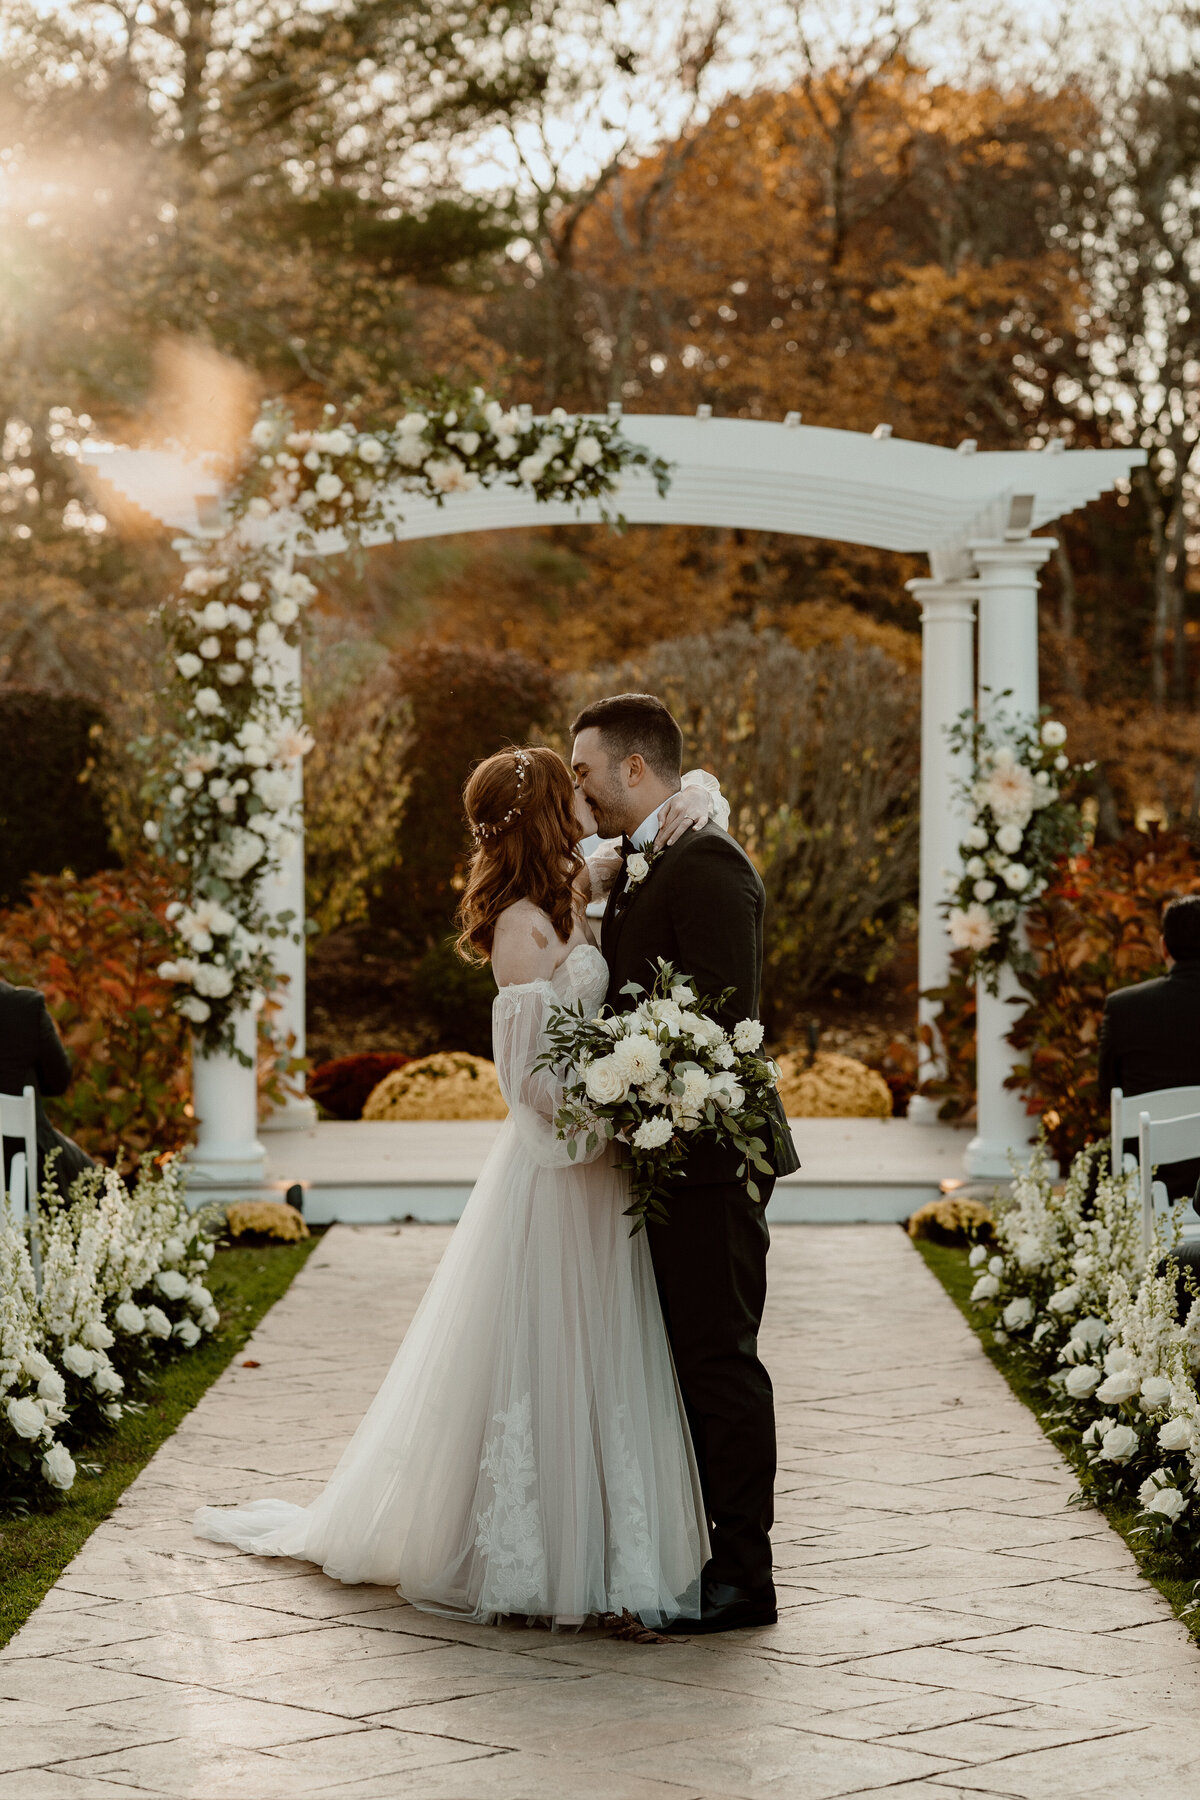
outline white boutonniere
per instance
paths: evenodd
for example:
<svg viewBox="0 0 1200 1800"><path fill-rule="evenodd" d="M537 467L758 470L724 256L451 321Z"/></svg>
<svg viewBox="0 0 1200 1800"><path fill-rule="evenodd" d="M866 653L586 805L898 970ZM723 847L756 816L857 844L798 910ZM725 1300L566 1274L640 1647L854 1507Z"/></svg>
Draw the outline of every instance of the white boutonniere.
<svg viewBox="0 0 1200 1800"><path fill-rule="evenodd" d="M630 853L625 860L625 883L617 902L618 911L623 911L630 903L634 895L646 881L663 852L653 848L646 850L636 850Z"/></svg>

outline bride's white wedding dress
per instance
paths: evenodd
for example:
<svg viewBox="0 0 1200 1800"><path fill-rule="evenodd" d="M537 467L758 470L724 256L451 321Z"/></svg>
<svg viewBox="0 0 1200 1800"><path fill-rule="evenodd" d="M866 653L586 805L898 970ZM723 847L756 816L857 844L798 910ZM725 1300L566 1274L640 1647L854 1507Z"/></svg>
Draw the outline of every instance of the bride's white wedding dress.
<svg viewBox="0 0 1200 1800"><path fill-rule="evenodd" d="M385 1380L321 1496L309 1508L266 1498L235 1509L200 1508L195 1532L255 1553L308 1559L342 1582L390 1584L418 1608L485 1623L505 1614L571 1620L626 1608L652 1623L697 1611L698 1577L709 1552L698 1475L665 1334L645 1234L629 1237L626 1184L606 1144L593 1159L572 1161L551 1123L561 1090L553 1075L535 1071L549 1009L556 1001L599 1007L608 973L598 948L576 945L551 978L500 989L493 1012L495 1062L510 1113Z"/></svg>

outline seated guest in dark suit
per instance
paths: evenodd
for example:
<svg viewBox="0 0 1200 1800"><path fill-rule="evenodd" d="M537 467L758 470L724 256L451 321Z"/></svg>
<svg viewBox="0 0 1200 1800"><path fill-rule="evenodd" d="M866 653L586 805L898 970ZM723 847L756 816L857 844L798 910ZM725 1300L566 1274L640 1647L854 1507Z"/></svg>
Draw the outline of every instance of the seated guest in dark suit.
<svg viewBox="0 0 1200 1800"><path fill-rule="evenodd" d="M27 1085L33 1085L36 1095L38 1182L42 1182L46 1155L55 1148L60 1152L55 1165L55 1184L65 1196L76 1175L93 1165L90 1158L69 1138L55 1130L43 1110L42 1095L56 1096L66 1092L71 1076L71 1061L60 1039L43 995L35 989L18 988L0 979L0 1093L19 1097ZM7 1138L3 1145L6 1176L12 1155L24 1147L20 1141Z"/></svg>
<svg viewBox="0 0 1200 1800"><path fill-rule="evenodd" d="M1106 999L1100 1041L1099 1087L1106 1103L1112 1088L1118 1086L1127 1097L1165 1088L1200 1085L1200 894L1192 894L1169 901L1162 916L1162 946L1170 970L1166 976L1116 991ZM1159 1174L1172 1198L1193 1195L1200 1175L1200 1158L1161 1167ZM1137 1150L1136 1139L1126 1146Z"/></svg>

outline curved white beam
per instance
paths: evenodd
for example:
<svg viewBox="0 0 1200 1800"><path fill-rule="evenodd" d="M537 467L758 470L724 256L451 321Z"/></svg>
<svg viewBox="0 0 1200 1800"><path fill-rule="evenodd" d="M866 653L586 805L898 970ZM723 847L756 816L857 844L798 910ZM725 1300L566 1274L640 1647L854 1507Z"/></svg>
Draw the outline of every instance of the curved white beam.
<svg viewBox="0 0 1200 1800"><path fill-rule="evenodd" d="M968 573L970 540L1026 535L1105 493L1146 460L1142 450L1008 451L962 454L942 446L825 428L763 421L634 414L623 420L626 438L646 446L672 464L671 484L665 497L641 470L626 474L611 501L629 523L676 524L766 530L928 555L936 575L947 578ZM538 501L525 491L502 485L448 497L442 505L396 487L392 494L397 517L394 531L378 531L369 542L598 520L600 507ZM136 504L180 531L201 533L219 492L208 472L159 451L89 451L83 460ZM328 533L330 553L340 548L337 536Z"/></svg>

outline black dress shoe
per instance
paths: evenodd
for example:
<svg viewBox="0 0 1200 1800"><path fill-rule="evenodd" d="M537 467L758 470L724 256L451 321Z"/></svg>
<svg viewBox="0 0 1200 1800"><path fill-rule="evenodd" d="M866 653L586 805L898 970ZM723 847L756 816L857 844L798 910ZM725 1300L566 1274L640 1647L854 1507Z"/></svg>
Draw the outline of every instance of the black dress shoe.
<svg viewBox="0 0 1200 1800"><path fill-rule="evenodd" d="M679 1617L658 1627L662 1634L686 1636L708 1634L743 1628L760 1627L778 1622L774 1586L750 1590L723 1583L704 1581L702 1588L700 1617L696 1618Z"/></svg>

